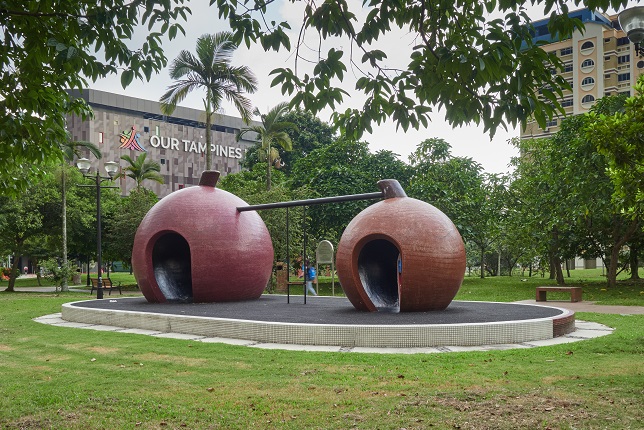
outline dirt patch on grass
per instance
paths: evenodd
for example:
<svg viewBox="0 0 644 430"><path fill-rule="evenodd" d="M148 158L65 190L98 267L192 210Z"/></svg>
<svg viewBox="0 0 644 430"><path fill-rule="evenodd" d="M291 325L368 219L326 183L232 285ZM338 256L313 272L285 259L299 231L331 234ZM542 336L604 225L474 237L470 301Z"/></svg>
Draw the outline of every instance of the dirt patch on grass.
<svg viewBox="0 0 644 430"><path fill-rule="evenodd" d="M38 419L31 417L25 417L13 422L4 422L0 421L1 428L6 429L15 429L26 430L37 429L52 428L52 421L48 419Z"/></svg>
<svg viewBox="0 0 644 430"><path fill-rule="evenodd" d="M12 351L15 349L7 345L1 344L0 345L0 351L5 351L3 352Z"/></svg>
<svg viewBox="0 0 644 430"><path fill-rule="evenodd" d="M120 352L120 348L102 347L89 347L91 348L86 348L90 351L95 352L101 354L109 354L116 353Z"/></svg>
<svg viewBox="0 0 644 430"><path fill-rule="evenodd" d="M196 366L194 367L204 366L208 364L208 360L199 358L193 358L177 355L168 355L164 354L146 353L148 354L137 355L135 358L141 362L151 361L149 362L163 362L170 363L179 364L187 366Z"/></svg>
<svg viewBox="0 0 644 430"><path fill-rule="evenodd" d="M433 411L435 408L444 409L448 418L444 423L447 428L486 430L501 429L541 429L574 427L583 422L601 420L614 421L618 417L605 417L585 405L580 400L555 398L541 393L520 394L516 396L506 395L486 396L475 392L456 397L452 395L436 396L423 400L416 398L403 402L398 406L408 414L410 407L426 407Z"/></svg>

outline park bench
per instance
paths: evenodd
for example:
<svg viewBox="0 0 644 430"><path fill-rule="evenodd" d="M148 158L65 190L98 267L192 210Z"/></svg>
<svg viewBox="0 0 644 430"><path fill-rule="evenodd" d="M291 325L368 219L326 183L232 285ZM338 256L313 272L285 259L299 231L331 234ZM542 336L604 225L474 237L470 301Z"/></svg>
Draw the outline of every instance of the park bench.
<svg viewBox="0 0 644 430"><path fill-rule="evenodd" d="M102 278L102 286L104 290L109 292L108 295L111 295L111 291L114 289L118 289L120 295L121 294L122 295L121 287L120 285L120 281L117 285L113 285L113 284L110 278ZM90 292L90 296L96 288L97 291L98 287L98 279L96 278L89 278L91 279L92 287Z"/></svg>
<svg viewBox="0 0 644 430"><path fill-rule="evenodd" d="M570 293L571 297L571 302L578 302L582 301L582 287L573 287L545 286L540 287L536 287L536 301L547 301L546 296L547 292L566 292Z"/></svg>

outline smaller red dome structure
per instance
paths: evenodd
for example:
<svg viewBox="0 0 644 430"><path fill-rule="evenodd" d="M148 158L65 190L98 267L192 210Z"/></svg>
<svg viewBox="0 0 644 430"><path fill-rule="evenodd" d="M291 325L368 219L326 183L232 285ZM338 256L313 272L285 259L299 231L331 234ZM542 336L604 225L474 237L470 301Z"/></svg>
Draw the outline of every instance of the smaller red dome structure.
<svg viewBox="0 0 644 430"><path fill-rule="evenodd" d="M255 299L260 297L270 278L273 262L273 248L270 235L261 217L255 212L237 212L237 206L247 206L246 202L229 192L215 188L219 175L217 171L207 171L202 174L199 186L182 189L167 196L157 203L143 219L136 233L132 255L133 272L141 290L149 302L177 301L182 302L219 302Z"/></svg>
<svg viewBox="0 0 644 430"><path fill-rule="evenodd" d="M408 197L396 180L383 180L378 183L386 198L364 210L351 221L345 230L338 245L336 260L338 277L347 296L356 309L368 311L392 311L396 312L444 310L450 304L460 287L464 277L466 266L465 248L461 237L456 227L444 213L428 203Z"/></svg>

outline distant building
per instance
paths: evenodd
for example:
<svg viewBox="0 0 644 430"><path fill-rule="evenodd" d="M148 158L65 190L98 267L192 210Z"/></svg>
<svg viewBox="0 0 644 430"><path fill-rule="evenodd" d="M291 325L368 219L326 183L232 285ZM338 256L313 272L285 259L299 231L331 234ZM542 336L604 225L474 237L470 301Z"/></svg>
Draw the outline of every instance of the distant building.
<svg viewBox="0 0 644 430"><path fill-rule="evenodd" d="M638 58L634 51L634 47L619 26L616 15L610 16L585 9L570 12L570 17L580 19L585 25L585 33L575 31L570 39L556 40L547 30L549 19L544 19L533 23L535 30L534 40L547 42L543 49L549 52L555 52L565 65L564 71L553 71L566 79L572 85L572 91L565 91L563 97L559 100L565 110L567 116L588 112L598 98L623 93L632 94L634 83L644 71L644 59ZM529 121L520 138L536 138L549 136L559 130L561 118L553 118L543 129L534 121Z"/></svg>
<svg viewBox="0 0 644 430"><path fill-rule="evenodd" d="M117 161L123 168L128 164L119 158L125 154L135 160L141 153L148 153L147 159L158 162L161 168L160 173L164 178L165 184L149 181L144 184L161 198L179 189L198 184L201 173L205 168L206 136L204 111L178 106L172 116L165 116L160 112L159 102L134 98L91 89L70 92L71 96L85 99L94 111L94 118L85 121L74 115L68 116L68 128L74 140L92 142L98 146L104 156L99 161L87 152L86 156L93 164L93 171L98 165L103 175L103 161ZM221 172L222 176L241 171L240 163L247 149L256 143L247 139L236 140L237 131L246 126L240 118L215 113L213 117L212 136L212 168ZM125 196L136 185L131 178L121 178L118 182Z"/></svg>

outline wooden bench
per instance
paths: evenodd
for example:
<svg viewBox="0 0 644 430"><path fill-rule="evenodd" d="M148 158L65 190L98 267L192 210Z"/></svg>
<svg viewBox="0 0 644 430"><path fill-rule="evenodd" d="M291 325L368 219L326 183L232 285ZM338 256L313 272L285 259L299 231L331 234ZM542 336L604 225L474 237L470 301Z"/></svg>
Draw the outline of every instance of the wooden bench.
<svg viewBox="0 0 644 430"><path fill-rule="evenodd" d="M582 301L582 287L566 287L550 286L546 287L544 286L542 287L536 287L536 301L547 301L546 296L547 292L566 292L570 293L571 297L571 302L578 302Z"/></svg>
<svg viewBox="0 0 644 430"><path fill-rule="evenodd" d="M101 279L102 283L102 286L104 290L109 292L108 295L111 295L111 291L114 289L118 289L120 295L121 294L122 295L121 287L120 285L120 281L117 285L113 285L113 284L110 278L103 278ZM98 287L98 279L96 278L89 278L91 279L92 287L90 292L90 296L96 288L97 291Z"/></svg>

